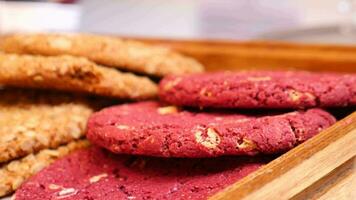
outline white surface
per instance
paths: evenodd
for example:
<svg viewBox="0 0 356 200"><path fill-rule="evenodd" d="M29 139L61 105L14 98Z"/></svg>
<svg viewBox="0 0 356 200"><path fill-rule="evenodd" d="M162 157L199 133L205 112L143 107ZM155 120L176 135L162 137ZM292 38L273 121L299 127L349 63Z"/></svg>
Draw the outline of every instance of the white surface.
<svg viewBox="0 0 356 200"><path fill-rule="evenodd" d="M340 6L340 2L344 2L348 0L268 0L238 0L169 0L100 0L84 0L75 5L36 2L8 2L0 1L0 32L19 31L75 31L116 34L121 35L155 37L186 38L252 39L259 38L267 33L282 33L288 30L308 29L318 27L326 27L349 22L356 18L344 13L353 10L345 6Z"/></svg>
<svg viewBox="0 0 356 200"><path fill-rule="evenodd" d="M18 2L0 1L0 33L6 33L20 31L38 32L41 31L75 31L79 27L80 21L80 6L76 5L71 5L61 4L46 2Z"/></svg>
<svg viewBox="0 0 356 200"><path fill-rule="evenodd" d="M97 32L127 35L143 36L166 37L199 37L198 14L198 0L148 0L144 1L140 0L85 0L80 2L83 12L80 29L84 32Z"/></svg>
<svg viewBox="0 0 356 200"><path fill-rule="evenodd" d="M339 12L340 8L339 3L346 0L267 0L186 0L172 0L168 1L164 0L103 0L99 1L95 0L79 1L83 11L82 21L80 29L84 31L107 33L113 34L158 37L183 38L210 38L233 39L250 39L257 38L264 33L277 32L294 29L327 26L344 23L345 19L349 17Z"/></svg>

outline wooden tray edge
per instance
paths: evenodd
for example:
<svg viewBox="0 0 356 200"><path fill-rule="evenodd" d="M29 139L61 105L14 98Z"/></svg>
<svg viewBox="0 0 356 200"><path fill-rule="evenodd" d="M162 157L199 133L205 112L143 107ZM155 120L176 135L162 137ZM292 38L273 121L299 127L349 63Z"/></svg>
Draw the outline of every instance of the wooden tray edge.
<svg viewBox="0 0 356 200"><path fill-rule="evenodd" d="M356 155L356 112L353 113L311 139L279 157L257 171L253 173L210 198L211 200L230 199L274 199L277 197L280 199L289 199L305 189ZM314 163L320 163L317 165Z"/></svg>

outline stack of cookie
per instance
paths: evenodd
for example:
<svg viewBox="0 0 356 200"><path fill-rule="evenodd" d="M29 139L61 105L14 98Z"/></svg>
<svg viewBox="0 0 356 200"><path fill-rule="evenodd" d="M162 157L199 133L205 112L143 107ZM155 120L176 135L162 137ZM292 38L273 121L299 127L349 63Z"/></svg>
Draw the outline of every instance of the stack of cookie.
<svg viewBox="0 0 356 200"><path fill-rule="evenodd" d="M10 193L17 189L24 181L57 159L77 149L88 146L89 142L83 139L88 118L95 111L99 110L105 105L112 104L112 100L131 101L156 98L158 88L155 82L150 79L170 74L183 74L203 71L203 67L196 61L165 48L147 45L134 41L103 36L80 34L67 35L63 34L20 34L4 36L0 39L0 179L0 197Z"/></svg>
<svg viewBox="0 0 356 200"><path fill-rule="evenodd" d="M269 161L273 155L278 155L309 139L334 123L336 118L320 107L343 107L356 105L356 76L342 74L299 72L254 72L216 73L165 76L159 86L160 101L147 101L117 105L92 114L88 121L86 135L93 145L89 149L80 150L56 162L31 178L15 194L17 200L34 199L205 199L257 169Z"/></svg>

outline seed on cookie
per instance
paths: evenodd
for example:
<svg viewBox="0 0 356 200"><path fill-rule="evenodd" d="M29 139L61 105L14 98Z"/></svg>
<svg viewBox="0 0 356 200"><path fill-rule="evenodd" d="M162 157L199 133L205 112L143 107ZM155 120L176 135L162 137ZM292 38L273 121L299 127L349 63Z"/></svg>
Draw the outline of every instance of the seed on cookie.
<svg viewBox="0 0 356 200"><path fill-rule="evenodd" d="M116 125L116 129L117 128L121 130L126 130L130 129L130 127L126 125L118 124L120 125Z"/></svg>
<svg viewBox="0 0 356 200"><path fill-rule="evenodd" d="M179 109L175 106L168 106L164 107L160 107L157 109L158 113L163 115L167 114L178 113L179 111Z"/></svg>
<svg viewBox="0 0 356 200"><path fill-rule="evenodd" d="M130 73L122 73L117 70L100 66L84 58L68 56L54 56L50 57L36 56L29 56L13 55L0 53L0 85L13 86L28 88L38 88L53 89L74 92L79 92L124 99L144 99L156 97L157 89L156 84L146 77L137 76Z"/></svg>
<svg viewBox="0 0 356 200"><path fill-rule="evenodd" d="M127 71L131 71L161 77L170 74L182 74L199 72L203 72L203 66L192 58L182 55L167 48L160 47L146 44L136 41L105 36L85 34L15 34L1 37L0 50L8 53L27 54L44 55L49 56L68 55L85 57L94 62L103 65L113 67Z"/></svg>
<svg viewBox="0 0 356 200"><path fill-rule="evenodd" d="M240 149L246 149L251 150L256 149L256 145L253 141L246 138L243 138L241 143L239 142L237 142L237 148Z"/></svg>
<svg viewBox="0 0 356 200"><path fill-rule="evenodd" d="M219 144L220 142L220 138L218 133L212 128L207 128L206 136L204 136L204 132L202 130L198 130L195 134L195 136L196 142L202 145L207 148L211 149L215 149Z"/></svg>
<svg viewBox="0 0 356 200"><path fill-rule="evenodd" d="M69 197L75 195L78 191L76 189L72 188L64 188L57 193L58 198L56 199L60 199Z"/></svg>
<svg viewBox="0 0 356 200"><path fill-rule="evenodd" d="M308 92L301 92L294 90L289 90L287 91L290 99L295 102L300 100L302 98L306 98L308 100L313 101L315 100L315 96L312 94Z"/></svg>
<svg viewBox="0 0 356 200"><path fill-rule="evenodd" d="M293 101L298 101L303 95L302 93L295 90L288 90L288 94L290 99Z"/></svg>
<svg viewBox="0 0 356 200"><path fill-rule="evenodd" d="M61 188L63 187L55 184L50 184L49 183L48 188L52 190L56 190Z"/></svg>
<svg viewBox="0 0 356 200"><path fill-rule="evenodd" d="M107 177L109 175L106 173L101 173L103 174L96 175L91 177L89 180L90 183L95 183L99 181L103 178Z"/></svg>

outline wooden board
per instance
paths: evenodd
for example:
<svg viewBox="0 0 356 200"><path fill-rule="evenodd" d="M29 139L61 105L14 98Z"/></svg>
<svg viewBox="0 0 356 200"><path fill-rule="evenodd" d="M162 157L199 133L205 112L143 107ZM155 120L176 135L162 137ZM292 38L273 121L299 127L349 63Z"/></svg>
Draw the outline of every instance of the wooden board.
<svg viewBox="0 0 356 200"><path fill-rule="evenodd" d="M249 199L258 200L293 199L297 200L312 199L356 199L356 111L316 136L274 160L267 165L217 194L210 199L214 200L231 199ZM273 69L284 70L288 69L317 71L356 72L356 47L348 46L320 45L313 45L271 42L232 42L210 41L179 41L151 39L142 39L143 41L169 47L196 58L206 66L208 71L223 70L262 69Z"/></svg>
<svg viewBox="0 0 356 200"><path fill-rule="evenodd" d="M231 199L273 200L278 199L293 199L297 200L312 199L356 199L356 113L355 111L326 130L304 143L279 157L257 171L251 174L210 198L214 200ZM348 46L298 44L274 42L251 42L191 41L152 39L139 39L147 42L169 47L196 58L206 66L208 71L225 70L258 69L273 69L284 70L288 69L299 70L349 72L356 73L356 47Z"/></svg>
<svg viewBox="0 0 356 200"><path fill-rule="evenodd" d="M281 69L300 70L323 71L333 71L356 72L356 47L350 46L321 45L299 44L275 42L241 42L207 41L189 41L175 40L153 39L139 39L143 41L173 48L187 55L193 56L206 66L207 70L211 71L222 70L253 69Z"/></svg>
<svg viewBox="0 0 356 200"><path fill-rule="evenodd" d="M274 199L278 196L281 199L290 199L307 190L307 196L318 191L310 189L308 192L308 186L312 188L314 183L326 176L337 168L353 158L356 154L356 111L352 114L334 125L301 145L295 148L276 159L261 169L238 182L212 198L216 200L221 199L236 199L236 197L250 199Z"/></svg>

